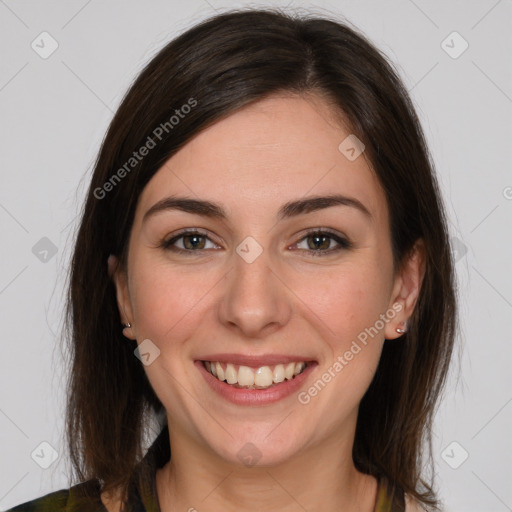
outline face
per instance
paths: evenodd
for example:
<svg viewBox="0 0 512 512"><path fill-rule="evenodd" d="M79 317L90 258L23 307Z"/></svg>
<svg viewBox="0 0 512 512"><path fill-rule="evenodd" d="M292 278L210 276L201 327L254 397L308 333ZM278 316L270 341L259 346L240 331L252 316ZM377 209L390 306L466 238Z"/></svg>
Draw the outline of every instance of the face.
<svg viewBox="0 0 512 512"><path fill-rule="evenodd" d="M200 133L170 159L151 179L139 198L130 239L126 270L111 264L122 320L133 325L124 334L142 343L148 364L144 367L151 384L167 411L173 453L183 442L200 448L207 456L225 463L240 464L246 454L259 464L278 464L302 453L352 442L358 406L376 371L384 340L399 337L395 330L410 316L420 283L418 266L413 259L403 272L393 274L389 214L384 193L363 154L354 160L338 148L350 133L332 117L329 106L316 96L300 98L292 95L270 97L241 110ZM221 363L216 377L206 371L204 361ZM258 389L238 388L252 379ZM233 383L220 382L221 373Z"/></svg>

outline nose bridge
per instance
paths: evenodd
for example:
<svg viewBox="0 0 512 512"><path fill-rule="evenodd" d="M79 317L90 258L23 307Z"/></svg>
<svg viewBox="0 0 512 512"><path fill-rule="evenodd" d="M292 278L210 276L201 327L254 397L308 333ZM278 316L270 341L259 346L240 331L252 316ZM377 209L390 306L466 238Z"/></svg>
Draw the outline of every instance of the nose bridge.
<svg viewBox="0 0 512 512"><path fill-rule="evenodd" d="M221 322L231 327L236 327L246 336L255 337L270 329L276 329L286 323L290 315L290 305L284 287L274 275L271 269L272 262L270 253L262 248L257 250L250 240L241 243L233 255L233 267L228 276L228 280L219 313Z"/></svg>

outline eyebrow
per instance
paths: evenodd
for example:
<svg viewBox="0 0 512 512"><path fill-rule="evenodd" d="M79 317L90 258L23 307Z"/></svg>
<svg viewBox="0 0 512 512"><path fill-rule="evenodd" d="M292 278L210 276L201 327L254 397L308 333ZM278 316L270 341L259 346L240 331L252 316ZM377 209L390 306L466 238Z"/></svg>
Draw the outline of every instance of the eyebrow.
<svg viewBox="0 0 512 512"><path fill-rule="evenodd" d="M370 220L372 220L372 215L365 205L358 200L354 198L336 194L327 196L315 196L288 202L281 207L278 213L278 219L282 220L300 215L309 213L336 206L346 206L356 209L362 213ZM143 222L153 215L164 211L173 210L177 210L206 217L222 220L226 220L228 216L225 210L220 205L210 201L193 199L182 197L167 197L154 204L144 215Z"/></svg>

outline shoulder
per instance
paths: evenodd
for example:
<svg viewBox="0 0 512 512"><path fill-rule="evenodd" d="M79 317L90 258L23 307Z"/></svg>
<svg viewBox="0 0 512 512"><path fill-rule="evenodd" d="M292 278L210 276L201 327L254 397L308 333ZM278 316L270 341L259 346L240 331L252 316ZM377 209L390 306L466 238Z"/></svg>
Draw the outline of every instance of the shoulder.
<svg viewBox="0 0 512 512"><path fill-rule="evenodd" d="M425 510L416 500L406 493L405 496L405 512L425 512Z"/></svg>
<svg viewBox="0 0 512 512"><path fill-rule="evenodd" d="M56 511L54 512L64 511L67 509L67 505L69 493L69 490L64 489L50 493L44 496L18 505L6 511L7 512L45 512Z"/></svg>
<svg viewBox="0 0 512 512"><path fill-rule="evenodd" d="M56 491L18 505L5 512L106 512L107 510L104 506L100 497L99 484L95 479L75 485L69 488Z"/></svg>

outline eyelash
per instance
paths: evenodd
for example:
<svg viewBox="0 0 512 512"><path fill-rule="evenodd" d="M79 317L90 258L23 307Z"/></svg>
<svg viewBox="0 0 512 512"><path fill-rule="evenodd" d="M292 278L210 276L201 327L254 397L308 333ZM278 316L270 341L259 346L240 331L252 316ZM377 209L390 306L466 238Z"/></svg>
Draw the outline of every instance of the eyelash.
<svg viewBox="0 0 512 512"><path fill-rule="evenodd" d="M294 249L294 250L305 251L315 257L319 257L352 248L352 244L349 240L334 233L326 229L314 229L309 231L298 241L292 245L296 245L310 237L315 236L320 236L329 238L335 241L338 245L337 247L325 250ZM191 255L191 253L202 253L200 252L211 249L201 249L197 250L185 249L173 246L177 241L185 237L194 235L206 238L215 244L206 234L196 229L188 229L180 232L168 240L164 240L160 246L162 249L174 251L173 252Z"/></svg>

